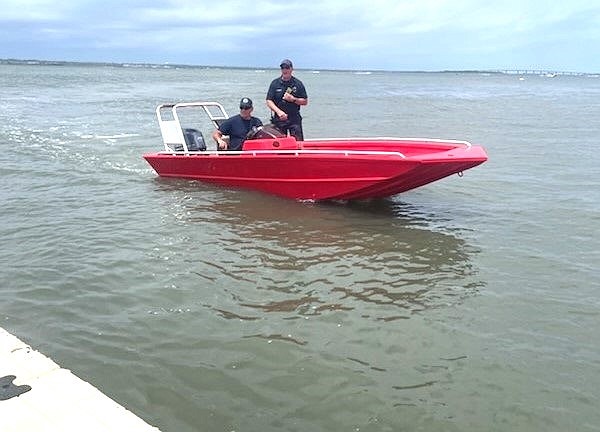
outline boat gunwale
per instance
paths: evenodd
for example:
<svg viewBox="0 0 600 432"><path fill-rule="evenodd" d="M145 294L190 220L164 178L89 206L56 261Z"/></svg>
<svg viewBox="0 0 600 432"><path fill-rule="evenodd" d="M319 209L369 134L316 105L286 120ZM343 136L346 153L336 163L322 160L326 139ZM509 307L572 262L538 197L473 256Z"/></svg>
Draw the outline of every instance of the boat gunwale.
<svg viewBox="0 0 600 432"><path fill-rule="evenodd" d="M421 146L446 144L455 145L462 145L468 148L473 146L470 142L463 140L440 139L436 138L400 137L387 137L383 136L381 137L363 137L341 138L329 137L331 138L312 138L306 139L302 142L308 142L312 143L324 141L325 142L383 142L390 141L396 143L407 143L417 144Z"/></svg>
<svg viewBox="0 0 600 432"><path fill-rule="evenodd" d="M406 160L410 157L399 151L385 150L365 150L343 149L307 149L299 148L297 149L286 149L242 150L236 151L224 150L180 151L164 150L147 154L173 155L214 156L221 156L223 155L232 156L282 155L292 155L296 156L305 155L316 154L341 156L396 156ZM439 148L439 146L445 144L453 147L442 151L452 151L462 146L464 151L474 148L469 141L420 138L369 137L364 138L329 138L309 139L302 141L310 144L314 144L322 142L327 143L341 143L345 142L360 143L375 142L373 143L384 142L415 144L421 147L428 147Z"/></svg>
<svg viewBox="0 0 600 432"><path fill-rule="evenodd" d="M340 155L347 156L397 156L403 159L408 157L402 153L395 151L380 151L358 150L339 150L293 149L269 149L265 150L251 150L231 151L227 150L185 151L166 151L164 150L152 153L147 153L146 155L156 154L167 155L182 155L205 156L221 156L238 155L242 156L246 155L250 156L263 155L291 155L298 156L306 154L316 154L340 156Z"/></svg>

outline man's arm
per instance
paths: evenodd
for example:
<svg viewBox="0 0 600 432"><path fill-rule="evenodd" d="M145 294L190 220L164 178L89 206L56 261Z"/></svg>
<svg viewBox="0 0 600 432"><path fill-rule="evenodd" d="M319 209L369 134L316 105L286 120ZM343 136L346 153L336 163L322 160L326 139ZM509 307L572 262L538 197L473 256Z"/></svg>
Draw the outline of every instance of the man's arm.
<svg viewBox="0 0 600 432"><path fill-rule="evenodd" d="M279 119L284 121L287 120L287 114L277 106L273 100L267 98L266 102L267 106L271 111L275 113L275 114Z"/></svg>
<svg viewBox="0 0 600 432"><path fill-rule="evenodd" d="M223 133L219 130L217 129L213 132L212 137L215 141L217 144L219 149L224 150L226 150L228 146L227 147L227 143L223 138Z"/></svg>
<svg viewBox="0 0 600 432"><path fill-rule="evenodd" d="M300 106L307 105L308 103L308 98L296 97L290 94L286 93L283 98L283 99L287 101L287 102L294 103Z"/></svg>

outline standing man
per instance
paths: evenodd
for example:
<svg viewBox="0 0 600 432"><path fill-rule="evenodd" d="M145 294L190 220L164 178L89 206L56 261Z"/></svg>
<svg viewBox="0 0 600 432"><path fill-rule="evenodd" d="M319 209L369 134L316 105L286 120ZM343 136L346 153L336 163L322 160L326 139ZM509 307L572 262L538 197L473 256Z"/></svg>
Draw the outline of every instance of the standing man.
<svg viewBox="0 0 600 432"><path fill-rule="evenodd" d="M271 122L284 133L288 133L293 136L299 141L303 141L302 118L300 114L300 106L308 104L308 97L303 83L292 75L293 69L293 63L288 59L283 59L280 65L281 71L281 76L272 81L269 87L266 99L266 103L268 107L272 112Z"/></svg>
<svg viewBox="0 0 600 432"><path fill-rule="evenodd" d="M219 150L224 150L241 151L242 147L247 135L253 127L257 127L262 126L262 121L258 118L252 116L253 106L252 100L248 98L242 98L239 106L240 110L240 114L233 116L221 123L217 130L213 132L212 137L217 143ZM223 135L229 135L229 144L223 139Z"/></svg>

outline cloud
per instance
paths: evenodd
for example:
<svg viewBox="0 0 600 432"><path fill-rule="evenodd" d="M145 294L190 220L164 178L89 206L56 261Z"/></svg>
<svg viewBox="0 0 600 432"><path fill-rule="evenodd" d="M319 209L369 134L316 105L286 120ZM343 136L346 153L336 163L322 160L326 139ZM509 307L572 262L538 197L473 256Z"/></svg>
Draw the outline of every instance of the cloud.
<svg viewBox="0 0 600 432"><path fill-rule="evenodd" d="M313 68L398 69L442 69L478 67L498 67L511 62L511 53L523 63L529 54L535 64L537 55L533 48L552 51L554 46L579 46L579 54L565 53L572 65L564 64L565 68L579 68L587 62L599 70L597 53L581 51L581 47L592 47L600 42L600 8L596 1L584 0L552 4L542 0L493 2L478 0L369 0L324 0L314 3L297 0L280 1L260 0L253 2L234 0L216 2L179 0L158 2L151 0L72 1L60 3L43 0L5 0L0 16L0 57L36 58L50 56L54 59L78 60L163 62L241 66L269 66L288 56L295 58L298 64ZM547 63L550 56L538 55ZM557 68L561 63L558 55L555 60Z"/></svg>

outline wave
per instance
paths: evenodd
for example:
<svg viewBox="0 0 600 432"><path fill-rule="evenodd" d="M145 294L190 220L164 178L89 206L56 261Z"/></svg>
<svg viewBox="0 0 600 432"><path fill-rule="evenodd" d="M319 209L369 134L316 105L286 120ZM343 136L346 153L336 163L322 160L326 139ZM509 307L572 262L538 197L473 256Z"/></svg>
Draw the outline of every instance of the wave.
<svg viewBox="0 0 600 432"><path fill-rule="evenodd" d="M142 135L135 133L119 133L121 134L107 135L89 135L81 136L81 138L90 137L94 138L95 139L118 139L123 138L138 137Z"/></svg>

